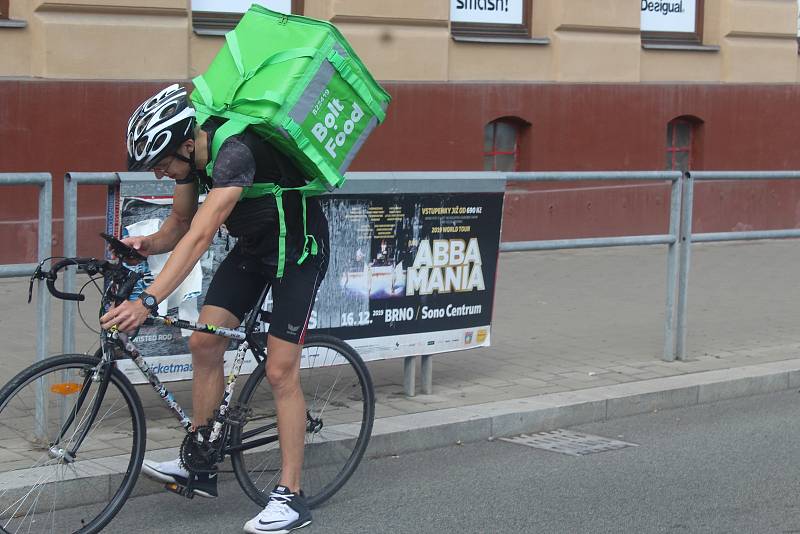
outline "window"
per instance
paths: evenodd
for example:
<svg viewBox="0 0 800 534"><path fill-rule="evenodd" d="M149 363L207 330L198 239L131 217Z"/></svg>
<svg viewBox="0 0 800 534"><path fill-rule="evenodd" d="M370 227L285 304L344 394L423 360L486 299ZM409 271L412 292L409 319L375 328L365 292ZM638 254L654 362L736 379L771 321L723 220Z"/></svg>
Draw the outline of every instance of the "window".
<svg viewBox="0 0 800 534"><path fill-rule="evenodd" d="M202 35L222 35L234 28L238 22L253 2L249 0L191 0L193 28L196 33ZM256 3L275 11L284 13L303 14L304 0L255 0Z"/></svg>
<svg viewBox="0 0 800 534"><path fill-rule="evenodd" d="M675 170L686 171L692 168L697 155L694 149L697 143L697 138L700 122L695 119L687 117L679 117L669 122L667 126L666 147L666 170Z"/></svg>
<svg viewBox="0 0 800 534"><path fill-rule="evenodd" d="M532 0L450 0L450 10L451 32L453 36L470 37L509 38L531 38L531 25Z"/></svg>
<svg viewBox="0 0 800 534"><path fill-rule="evenodd" d="M641 0L641 34L643 42L669 44L702 44L704 0Z"/></svg>
<svg viewBox="0 0 800 534"><path fill-rule="evenodd" d="M28 24L23 20L11 19L10 14L10 0L0 0L0 28L25 28Z"/></svg>
<svg viewBox="0 0 800 534"><path fill-rule="evenodd" d="M513 172L518 170L520 157L519 142L519 137L522 127L522 122L516 119L506 118L493 121L486 125L484 132L484 148L483 152L484 170L489 171L498 171Z"/></svg>

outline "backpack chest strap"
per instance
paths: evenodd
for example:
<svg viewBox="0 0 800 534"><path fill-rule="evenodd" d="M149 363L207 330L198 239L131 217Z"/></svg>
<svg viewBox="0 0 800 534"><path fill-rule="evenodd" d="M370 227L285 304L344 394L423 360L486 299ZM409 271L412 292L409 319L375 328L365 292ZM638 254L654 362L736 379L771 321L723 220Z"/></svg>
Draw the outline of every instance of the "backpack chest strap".
<svg viewBox="0 0 800 534"><path fill-rule="evenodd" d="M286 242L287 230L282 197L285 191L298 191L301 196L302 214L304 241L303 250L297 262L300 266L310 255L315 257L318 253L318 245L314 236L308 232L307 225L306 197L319 190L319 185L312 182L301 187L284 188L274 183L256 183L243 189L241 198L259 198L270 194L275 197L278 214L279 230L279 240L278 263L276 277L281 278L285 270L286 256Z"/></svg>

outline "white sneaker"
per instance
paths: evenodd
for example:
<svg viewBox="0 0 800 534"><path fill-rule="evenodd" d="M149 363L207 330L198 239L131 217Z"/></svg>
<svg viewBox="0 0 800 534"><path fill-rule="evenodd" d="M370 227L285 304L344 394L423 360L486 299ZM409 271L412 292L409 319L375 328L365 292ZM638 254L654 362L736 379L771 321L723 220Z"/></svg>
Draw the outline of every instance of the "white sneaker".
<svg viewBox="0 0 800 534"><path fill-rule="evenodd" d="M178 459L159 463L148 460L144 460L142 467L142 473L153 480L167 484L174 483L185 487L188 483L189 472L183 466L179 458ZM207 498L213 498L217 497L217 476L215 472L211 474L196 474L193 484L193 489L194 495Z"/></svg>
<svg viewBox="0 0 800 534"><path fill-rule="evenodd" d="M270 494L270 498L264 510L244 525L244 531L249 534L287 534L291 531L307 526L312 523L312 517L302 492L294 493L289 492L288 488L281 486L277 486Z"/></svg>

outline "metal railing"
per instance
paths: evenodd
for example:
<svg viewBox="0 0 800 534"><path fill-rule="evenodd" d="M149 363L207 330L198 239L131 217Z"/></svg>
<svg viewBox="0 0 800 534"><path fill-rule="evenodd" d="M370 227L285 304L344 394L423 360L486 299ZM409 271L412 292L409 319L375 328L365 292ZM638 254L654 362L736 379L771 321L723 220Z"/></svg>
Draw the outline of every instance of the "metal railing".
<svg viewBox="0 0 800 534"><path fill-rule="evenodd" d="M692 234L693 193L695 181L800 179L800 171L769 172L763 171L738 172L698 171L684 174L679 171L633 171L629 172L551 172L507 173L505 179L525 182L625 181L658 181L671 183L669 228L665 234L511 242L500 243L500 252L572 249L624 246L667 245L667 287L663 353L663 360L670 361L686 359L686 346L688 283L692 244L703 242L786 238L800 238L800 229ZM65 178L65 191L64 256L76 255L77 227L77 191L80 184L109 185L119 183L118 173L69 173ZM64 301L63 346L65 352L74 352L74 327L75 303ZM432 373L431 356L422 356L422 390L427 393L431 391ZM404 368L406 391L413 389L413 357L408 357ZM74 291L75 275L71 272L65 276L65 291ZM29 273L33 265L22 265L17 272Z"/></svg>
<svg viewBox="0 0 800 534"><path fill-rule="evenodd" d="M0 173L0 186L23 185L39 186L37 253L38 262L31 264L12 264L0 265L0 278L21 277L31 276L39 263L51 255L52 239L52 176L48 173ZM50 294L43 280L37 280L36 360L41 361L47 357L48 348L50 313ZM35 386L36 427L35 431L36 437L43 437L45 433L45 425L47 404L44 390L40 383Z"/></svg>
<svg viewBox="0 0 800 534"><path fill-rule="evenodd" d="M77 212L78 186L82 184L89 185L112 185L118 183L119 179L117 173L78 173L72 172L66 174L64 180L64 226L63 253L65 257L77 257L77 224L78 216ZM77 309L77 302L65 300L61 302L63 307L62 326L62 349L64 353L75 353L75 335L74 328ZM74 267L68 267L63 274L63 292L74 293L76 286L76 273Z"/></svg>
<svg viewBox="0 0 800 534"><path fill-rule="evenodd" d="M39 261L49 256L52 239L52 179L50 173L0 173L0 186L23 185L34 185L39 187L38 222L38 233L37 252ZM27 264L12 264L0 265L0 278L30 276L39 262Z"/></svg>
<svg viewBox="0 0 800 534"><path fill-rule="evenodd" d="M686 355L688 280L691 260L691 249L693 243L770 239L800 238L800 229L792 229L703 233L692 234L694 185L698 181L720 181L781 180L800 180L800 171L692 171L685 174L683 195L685 207L682 214L681 235L681 255L678 286L677 337L675 352L677 359L685 359Z"/></svg>
<svg viewBox="0 0 800 534"><path fill-rule="evenodd" d="M676 288L678 281L680 255L678 251L679 247L681 216L681 185L683 174L679 171L654 171L650 172L551 172L511 173L507 174L507 181L539 182L568 181L671 181L669 229L667 234L548 240L500 243L500 252L548 250L664 244L668 245L667 264L667 288L663 359L672 362L676 356L675 343L676 317L675 308Z"/></svg>
<svg viewBox="0 0 800 534"><path fill-rule="evenodd" d="M505 178L523 181L671 181L670 218L668 232L664 234L581 239L501 243L501 251L543 250L663 244L668 245L667 266L667 288L664 359L670 361L674 359L675 301L679 257L678 252L681 205L681 173L677 171L646 172L563 172L517 173L510 174ZM118 173L68 173L65 178L65 196L64 255L68 257L76 255L77 227L77 194L79 185L112 185L121 181ZM63 317L63 352L74 352L75 303L65 301ZM422 355L421 360L421 380L423 393L432 393L432 355ZM409 397L414 395L415 357L405 357L404 362L404 390ZM64 278L64 291L74 291L75 272L68 272Z"/></svg>

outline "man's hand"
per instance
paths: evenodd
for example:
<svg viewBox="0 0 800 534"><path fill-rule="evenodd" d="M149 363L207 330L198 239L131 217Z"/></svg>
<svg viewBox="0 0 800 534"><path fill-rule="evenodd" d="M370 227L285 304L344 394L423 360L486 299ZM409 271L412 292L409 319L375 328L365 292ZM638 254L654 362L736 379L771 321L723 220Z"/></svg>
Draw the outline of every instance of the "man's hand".
<svg viewBox="0 0 800 534"><path fill-rule="evenodd" d="M107 330L115 326L121 331L128 333L134 332L147 318L150 312L141 300L137 299L134 301L126 301L121 304L110 309L109 312L100 318L102 328Z"/></svg>
<svg viewBox="0 0 800 534"><path fill-rule="evenodd" d="M150 236L134 236L128 237L121 240L124 244L132 247L143 255L146 256L150 255L150 251L152 247Z"/></svg>
<svg viewBox="0 0 800 534"><path fill-rule="evenodd" d="M152 252L152 239L148 236L134 236L121 239L122 243L129 246L137 251L144 256L149 256ZM130 259L125 262L132 265L138 264L140 262ZM117 259L117 257L113 250L109 246L109 250L113 258Z"/></svg>

